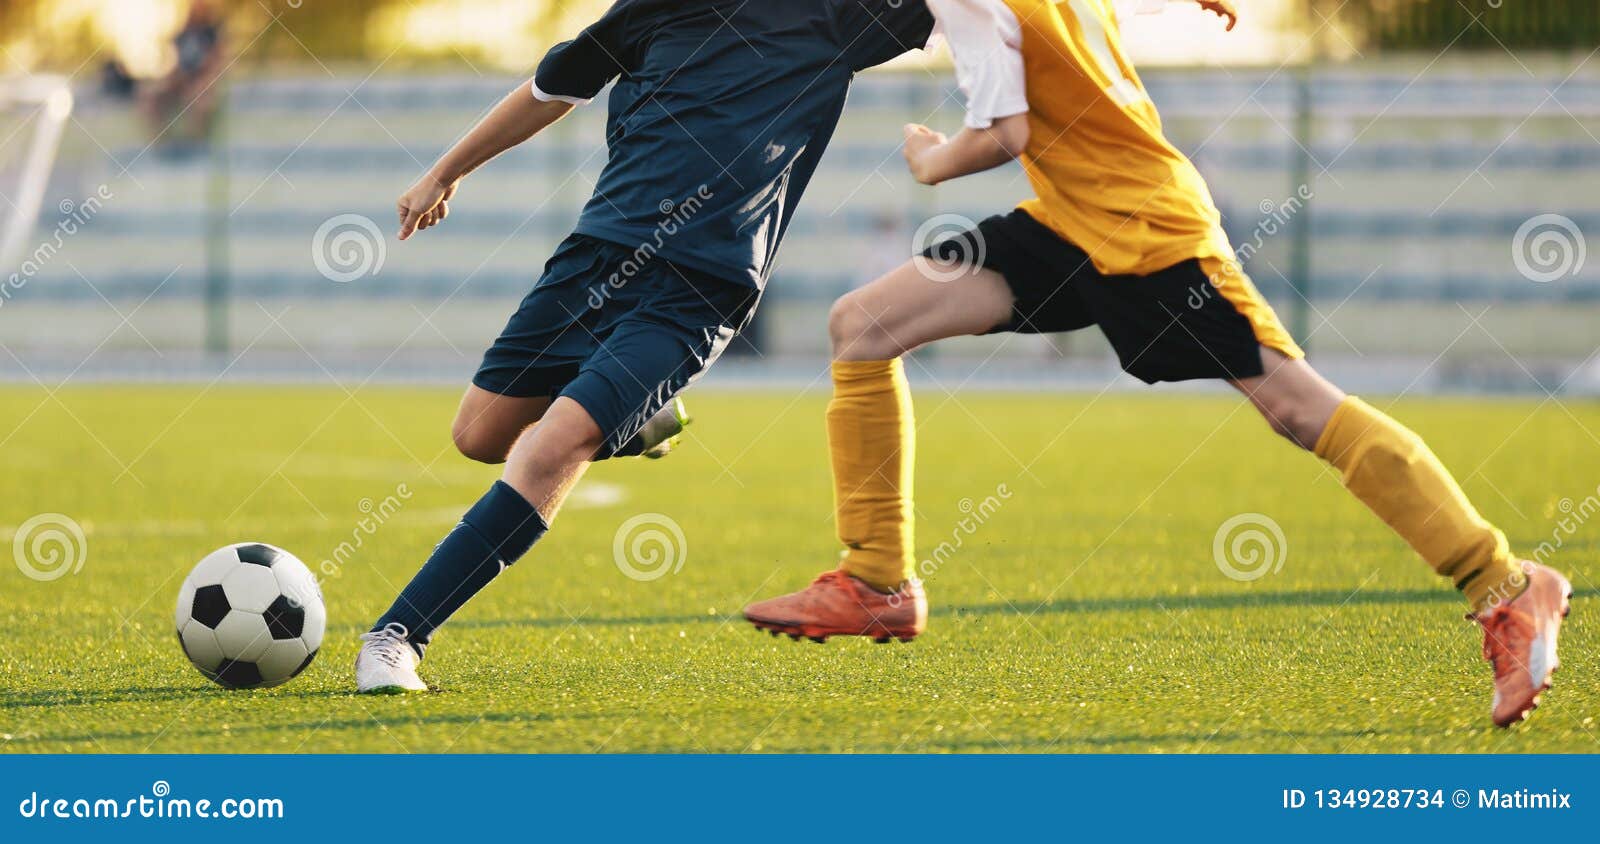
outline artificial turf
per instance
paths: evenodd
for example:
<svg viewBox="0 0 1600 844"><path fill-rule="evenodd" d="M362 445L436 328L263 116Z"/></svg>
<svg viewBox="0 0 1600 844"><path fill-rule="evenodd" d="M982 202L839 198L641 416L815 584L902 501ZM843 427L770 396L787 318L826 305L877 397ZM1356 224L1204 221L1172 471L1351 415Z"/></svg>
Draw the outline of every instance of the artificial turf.
<svg viewBox="0 0 1600 844"><path fill-rule="evenodd" d="M440 632L423 668L438 693L378 698L352 695L350 665L361 633L497 471L454 454L447 433L457 394L449 389L191 386L0 388L0 552L10 553L15 528L41 512L71 516L88 537L82 569L45 582L0 565L0 752L627 752L850 751L1177 752L1600 751L1595 561L1600 525L1582 523L1582 502L1600 493L1600 405L1580 400L1373 399L1419 429L1519 550L1559 536L1553 560L1577 586L1556 688L1530 722L1507 732L1488 727L1489 671L1459 597L1341 488L1333 472L1273 437L1251 410L1229 396L1164 393L1084 395L919 392L918 534L933 611L928 634L910 645L836 639L822 646L759 634L737 617L744 601L798 588L836 560L821 394L701 391L689 397L698 420L682 448L664 461L620 460L594 467L547 538ZM272 691L224 692L188 665L173 634L173 601L186 570L212 548L245 539L276 543L317 568L347 542L337 573L323 581L330 623L323 650L304 675ZM1263 514L1283 531L1283 565L1249 581L1225 577L1214 557L1218 526L1240 514ZM684 556L653 580L630 579L616 563L618 526L642 513L664 516L682 531ZM377 525L368 510L393 495L402 506ZM627 556L634 568L655 574L650 558ZM650 552L623 539L624 556Z"/></svg>

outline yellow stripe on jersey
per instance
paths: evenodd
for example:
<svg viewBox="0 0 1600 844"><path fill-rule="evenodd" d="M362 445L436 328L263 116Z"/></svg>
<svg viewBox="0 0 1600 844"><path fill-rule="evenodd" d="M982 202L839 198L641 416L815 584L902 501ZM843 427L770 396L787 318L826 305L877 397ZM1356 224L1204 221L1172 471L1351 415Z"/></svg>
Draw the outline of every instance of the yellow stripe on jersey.
<svg viewBox="0 0 1600 844"><path fill-rule="evenodd" d="M1019 20L1030 118L1030 140L1021 160L1038 198L1023 202L1022 209L1088 253L1100 273L1146 275L1192 258L1232 259L1231 249L1207 187L1192 163L1164 138L1159 115L1124 52L1110 0L1002 0Z"/></svg>

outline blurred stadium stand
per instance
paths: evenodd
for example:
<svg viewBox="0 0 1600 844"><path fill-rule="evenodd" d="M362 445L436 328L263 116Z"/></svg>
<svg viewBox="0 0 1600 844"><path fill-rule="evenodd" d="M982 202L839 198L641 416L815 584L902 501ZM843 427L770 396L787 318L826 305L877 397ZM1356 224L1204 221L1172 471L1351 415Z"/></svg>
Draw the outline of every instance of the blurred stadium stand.
<svg viewBox="0 0 1600 844"><path fill-rule="evenodd" d="M603 103L582 109L546 136L508 154L467 180L444 228L402 245L393 240L393 198L515 79L312 75L236 81L230 88L218 154L172 159L154 148L126 106L84 89L49 186L38 233L47 240L72 206L107 185L105 206L0 311L0 337L18 359L0 367L9 378L50 377L239 377L463 380L574 218L603 162ZM1173 138L1207 174L1236 246L1260 244L1246 267L1328 370L1366 389L1600 392L1600 258L1584 263L1582 233L1572 245L1573 270L1545 283L1530 280L1513 259L1514 235L1531 217L1558 212L1587 234L1600 234L1600 67L1500 58L1445 61L1379 60L1302 75L1295 68L1159 69L1143 74ZM977 219L1007 209L1029 191L1016 166L930 190L910 183L898 153L899 124L911 120L953 129L961 103L946 74L911 71L865 75L790 233L755 336L759 350L725 367L727 381L807 383L821 372L828 301L909 255L917 226L941 213ZM976 338L937 349L922 359L926 369L960 380L984 364L987 384L1103 385L1115 377L1115 364L1097 334L1083 336ZM341 213L373 219L384 234L381 269L343 284L328 280L313 257L314 232ZM1305 172L1310 201L1295 209Z"/></svg>

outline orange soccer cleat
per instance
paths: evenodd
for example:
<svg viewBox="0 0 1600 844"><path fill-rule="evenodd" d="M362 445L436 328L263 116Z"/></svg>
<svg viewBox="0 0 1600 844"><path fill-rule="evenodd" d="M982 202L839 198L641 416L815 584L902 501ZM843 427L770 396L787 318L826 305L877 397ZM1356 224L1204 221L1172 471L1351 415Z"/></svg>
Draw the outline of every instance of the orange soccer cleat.
<svg viewBox="0 0 1600 844"><path fill-rule="evenodd" d="M1557 641L1562 621L1570 610L1571 585L1566 578L1544 566L1525 561L1521 565L1528 578L1527 588L1516 598L1472 616L1485 630L1484 657L1493 665L1494 683L1492 717L1496 726L1505 727L1525 719L1539 704L1541 694L1551 686L1552 675L1558 667Z"/></svg>
<svg viewBox="0 0 1600 844"><path fill-rule="evenodd" d="M881 593L841 568L822 573L805 590L754 603L744 609L744 616L757 627L776 635L784 633L795 639L805 636L819 643L834 635L869 636L879 643L887 643L892 637L906 643L926 629L927 602L920 580L910 580L893 593Z"/></svg>

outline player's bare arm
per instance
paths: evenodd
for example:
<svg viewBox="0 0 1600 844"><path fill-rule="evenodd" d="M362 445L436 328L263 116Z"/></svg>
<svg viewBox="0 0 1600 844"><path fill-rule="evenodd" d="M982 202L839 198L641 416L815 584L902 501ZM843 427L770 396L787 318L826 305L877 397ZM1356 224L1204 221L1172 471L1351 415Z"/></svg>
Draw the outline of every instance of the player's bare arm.
<svg viewBox="0 0 1600 844"><path fill-rule="evenodd" d="M560 100L544 101L531 96L528 85L524 84L511 91L471 130L455 144L410 188L398 199L397 208L400 224L399 239L403 241L416 232L439 224L447 217L450 202L460 180L483 164L505 151L524 142L571 111L574 105Z"/></svg>
<svg viewBox="0 0 1600 844"><path fill-rule="evenodd" d="M965 128L953 138L919 124L907 124L904 128L905 139L903 153L913 177L922 184L931 185L995 168L1013 160L1025 150L1029 137L1028 118L1026 112L997 119L987 128Z"/></svg>

